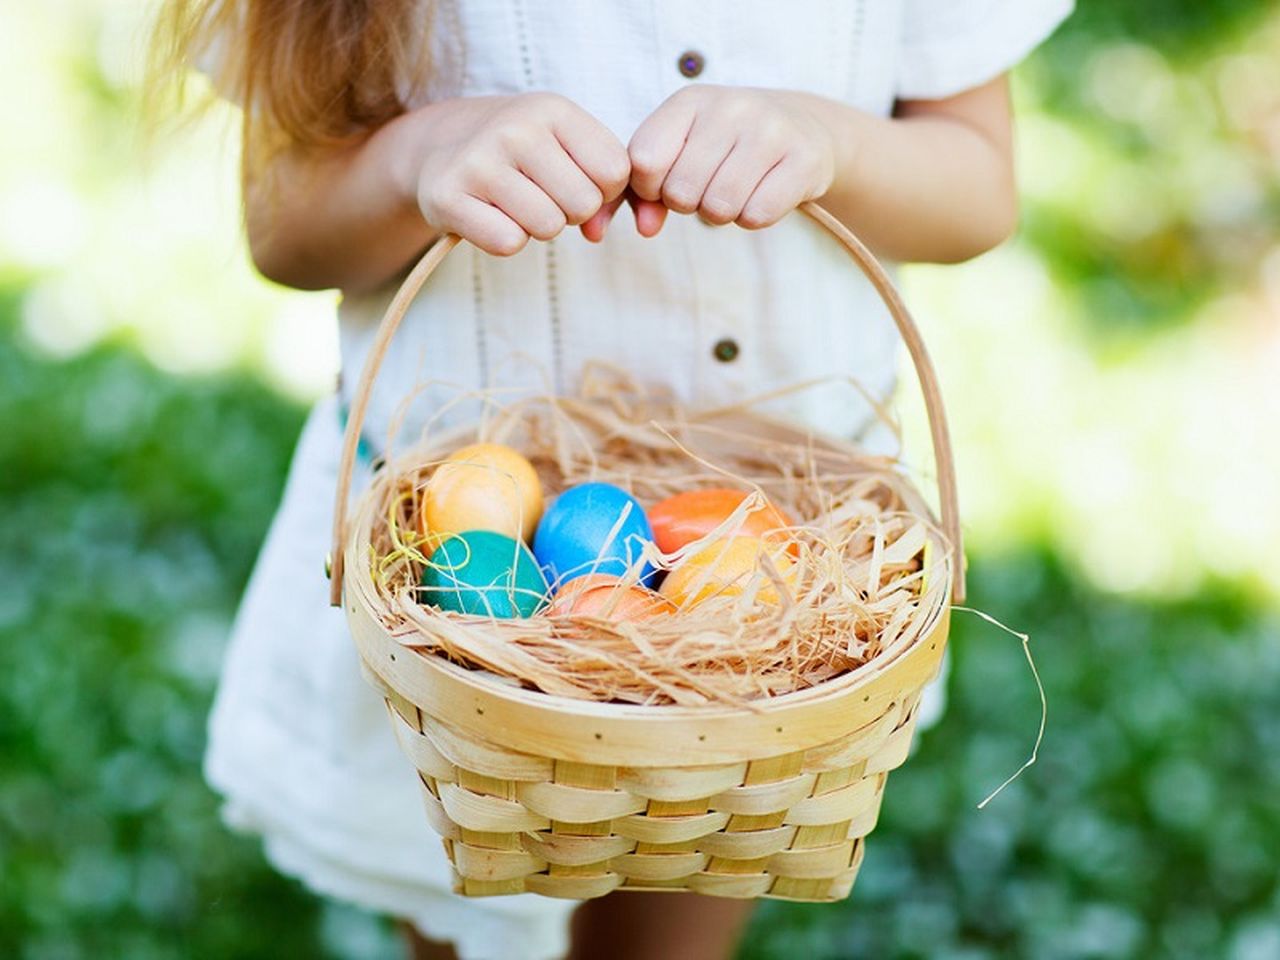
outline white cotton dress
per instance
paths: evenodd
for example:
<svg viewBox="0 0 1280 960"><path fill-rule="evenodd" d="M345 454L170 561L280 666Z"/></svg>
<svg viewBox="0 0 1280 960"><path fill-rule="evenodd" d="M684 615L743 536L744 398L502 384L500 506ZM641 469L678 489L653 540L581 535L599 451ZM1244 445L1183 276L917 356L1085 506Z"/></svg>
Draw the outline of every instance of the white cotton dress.
<svg viewBox="0 0 1280 960"><path fill-rule="evenodd" d="M835 243L799 215L763 232L708 227L695 218L672 216L657 239L640 239L621 215L603 245L590 245L573 231L504 260L462 246L449 257L413 307L382 370L364 436L376 450L404 396L424 379L442 382L417 398L416 417L465 388L499 386L573 390L584 363L598 359L621 366L641 381L664 384L691 406L724 403L814 377L852 377L880 397L891 391L897 364L896 333L881 304ZM526 896L472 900L453 896L446 857L424 818L415 775L397 748L381 699L363 681L341 611L329 608L324 574L342 414L390 290L344 301L339 311L346 390L317 404L303 431L280 506L236 619L210 723L206 778L224 797L227 822L262 836L271 863L319 892L410 920L429 938L452 941L463 959L545 960L564 954L571 903ZM787 3L572 0L435 0L430 33L436 70L426 96L435 98L547 90L569 96L626 140L657 104L689 82L804 89L886 116L897 100L942 98L981 84L1013 66L1069 13L1071 0L797 0ZM868 426L870 410L851 387L834 382L778 402L774 411L835 434L855 435Z"/></svg>

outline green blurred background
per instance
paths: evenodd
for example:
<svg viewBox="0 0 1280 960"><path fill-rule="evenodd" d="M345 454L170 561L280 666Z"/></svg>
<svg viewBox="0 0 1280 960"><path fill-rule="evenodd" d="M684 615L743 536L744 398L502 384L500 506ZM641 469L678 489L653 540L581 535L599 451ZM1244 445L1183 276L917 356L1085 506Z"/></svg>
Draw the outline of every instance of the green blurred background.
<svg viewBox="0 0 1280 960"><path fill-rule="evenodd" d="M907 270L906 289L926 325L952 408L971 549L972 603L1030 634L1051 707L1040 763L980 813L974 805L1027 756L1040 705L1017 641L966 614L956 614L950 711L892 783L853 898L837 907L766 904L744 947L744 957L1280 958L1280 553L1280 218L1280 9L1252 0L1086 0L1075 16L1016 76L1025 225L1016 241L968 266ZM275 503L305 405L330 383L336 357L331 297L282 292L253 277L238 235L234 127L226 113L146 148L137 129L138 39L148 5L120 0L0 4L0 496L0 956L39 960L86 957L397 957L399 944L385 920L316 898L268 868L255 841L228 833L200 773L205 721L229 621Z"/></svg>

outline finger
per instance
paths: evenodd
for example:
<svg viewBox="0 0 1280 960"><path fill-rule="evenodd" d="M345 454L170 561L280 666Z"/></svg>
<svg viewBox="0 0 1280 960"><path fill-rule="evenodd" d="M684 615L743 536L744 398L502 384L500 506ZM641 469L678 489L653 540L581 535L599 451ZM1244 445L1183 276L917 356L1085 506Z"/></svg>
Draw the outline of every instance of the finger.
<svg viewBox="0 0 1280 960"><path fill-rule="evenodd" d="M602 206L594 215L581 225L581 230L585 238L591 242L597 243L603 240L607 228L623 201L622 196Z"/></svg>
<svg viewBox="0 0 1280 960"><path fill-rule="evenodd" d="M717 124L695 124L662 186L661 198L666 207L681 213L691 213L699 208L704 194L716 172L735 147L736 137L731 129Z"/></svg>
<svg viewBox="0 0 1280 960"><path fill-rule="evenodd" d="M476 197L468 195L456 201L451 212L449 229L481 249L495 256L510 256L520 251L527 243L529 234L501 210L489 203Z"/></svg>
<svg viewBox="0 0 1280 960"><path fill-rule="evenodd" d="M667 217L668 209L665 205L659 202L644 200L638 197L633 197L630 201L633 211L636 227L641 236L648 238L656 236L662 228Z"/></svg>
<svg viewBox="0 0 1280 960"><path fill-rule="evenodd" d="M532 237L541 240L550 240L559 234L567 224L565 214L544 190L515 168L505 166L494 178L488 189L488 199Z"/></svg>
<svg viewBox="0 0 1280 960"><path fill-rule="evenodd" d="M517 162L519 169L551 198L562 211L568 224L579 225L585 222L601 208L604 198L600 188L592 181L554 138L548 135L545 143L538 144Z"/></svg>
<svg viewBox="0 0 1280 960"><path fill-rule="evenodd" d="M641 199L658 202L662 195L662 186L683 148L696 116L696 110L691 98L670 98L661 105L637 128L628 146L631 169L631 188Z"/></svg>
<svg viewBox="0 0 1280 960"><path fill-rule="evenodd" d="M771 226L806 199L805 189L800 162L789 155L775 165L760 181L748 199L736 221L740 225L748 229L758 229Z"/></svg>
<svg viewBox="0 0 1280 960"><path fill-rule="evenodd" d="M600 211L582 226L583 235L592 242L602 241L606 230L624 200L631 206L638 233L645 237L654 237L661 229L667 216L668 210L662 203L644 200L627 191L624 196L603 206Z"/></svg>
<svg viewBox="0 0 1280 960"><path fill-rule="evenodd" d="M719 166L702 196L698 212L707 221L719 225L731 223L738 219L755 191L769 173L783 157L783 151L770 150L745 141L739 142Z"/></svg>
<svg viewBox="0 0 1280 960"><path fill-rule="evenodd" d="M554 121L551 129L562 147L586 176L596 185L605 201L611 201L621 195L629 180L630 164L626 149L615 135L597 119L581 109L575 107L564 111Z"/></svg>

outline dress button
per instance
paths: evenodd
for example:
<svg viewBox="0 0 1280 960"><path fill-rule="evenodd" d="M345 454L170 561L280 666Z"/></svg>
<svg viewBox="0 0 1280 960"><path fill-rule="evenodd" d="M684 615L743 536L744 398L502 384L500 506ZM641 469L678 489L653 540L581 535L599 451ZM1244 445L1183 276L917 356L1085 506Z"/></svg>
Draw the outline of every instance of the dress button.
<svg viewBox="0 0 1280 960"><path fill-rule="evenodd" d="M695 78L701 74L705 64L704 58L700 53L691 50L681 54L677 62L680 73L687 78Z"/></svg>
<svg viewBox="0 0 1280 960"><path fill-rule="evenodd" d="M738 343L733 338L723 338L715 343L713 350L713 355L715 359L723 363L731 362L736 359L739 354L740 350Z"/></svg>

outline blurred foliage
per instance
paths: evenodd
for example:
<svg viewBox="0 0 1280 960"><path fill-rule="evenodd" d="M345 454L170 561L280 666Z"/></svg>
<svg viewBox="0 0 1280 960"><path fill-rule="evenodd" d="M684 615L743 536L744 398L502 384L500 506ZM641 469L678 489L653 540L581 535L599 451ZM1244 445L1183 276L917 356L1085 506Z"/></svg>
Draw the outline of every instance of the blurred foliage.
<svg viewBox="0 0 1280 960"><path fill-rule="evenodd" d="M0 479L7 508L0 520L0 578L0 852L7 880L0 889L0 955L26 958L394 956L391 933L355 912L325 907L266 867L253 842L226 833L199 772L205 721L227 624L279 490L301 412L247 379L181 380L157 373L124 348L106 346L64 363L34 358L0 323L0 419L11 427L0 439ZM1146 604L1103 596L1068 576L1051 554L1030 550L973 563L973 604L1031 629L1052 712L1040 763L979 813L974 804L1017 765L1031 745L1040 707L1017 640L962 612L954 617L952 700L946 722L924 736L918 754L890 779L884 811L852 900L833 908L767 903L751 929L745 960L775 957L1220 957L1273 960L1280 948L1280 897L1273 863L1280 827L1280 630L1237 591L1222 584L1187 602ZM51 522L66 525L65 536L48 536Z"/></svg>
<svg viewBox="0 0 1280 960"><path fill-rule="evenodd" d="M1279 30L1275 5L1265 0L1130 0L1114 3L1085 0L1054 38L1021 70L1023 103L1033 102L1053 119L1035 126L1027 139L1039 138L1046 152L1059 152L1058 163L1046 162L1040 149L1025 150L1027 175L1045 186L1029 191L1023 223L1023 235L1043 255L1056 277L1079 298L1076 313L1104 346L1148 329L1190 320L1213 297L1249 284L1275 240L1270 225L1280 213L1280 140L1274 131L1280 120Z"/></svg>
<svg viewBox="0 0 1280 960"><path fill-rule="evenodd" d="M12 295L0 301L0 496L0 771L0 957L271 957L282 942L313 953L317 938L317 904L266 868L254 842L229 836L216 817L217 802L199 776L207 712L228 621L277 498L301 413L244 376L184 382L156 372L129 350L108 346L62 364L35 359L15 342Z"/></svg>

